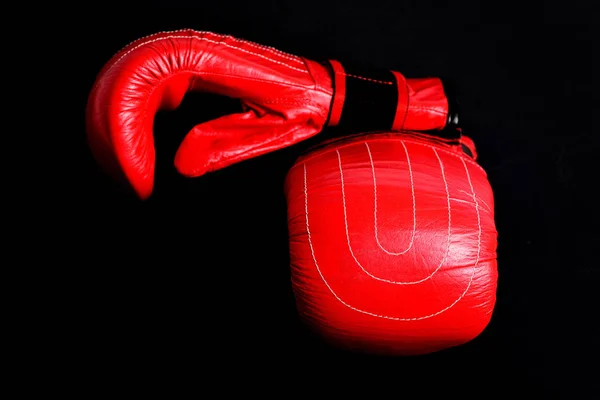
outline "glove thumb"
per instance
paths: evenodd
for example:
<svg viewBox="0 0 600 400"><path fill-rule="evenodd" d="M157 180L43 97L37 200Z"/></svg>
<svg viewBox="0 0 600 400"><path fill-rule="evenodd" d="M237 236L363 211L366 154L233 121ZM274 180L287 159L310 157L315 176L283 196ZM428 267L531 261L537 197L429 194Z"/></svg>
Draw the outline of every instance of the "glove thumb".
<svg viewBox="0 0 600 400"><path fill-rule="evenodd" d="M268 113L261 116L257 110L251 109L242 113L227 115L195 126L185 137L176 154L174 164L179 173L188 177L197 177L209 172L217 170L252 157L258 156L278 149L301 138L316 134L321 128L322 122L302 119L302 123L293 119L289 119L281 115Z"/></svg>

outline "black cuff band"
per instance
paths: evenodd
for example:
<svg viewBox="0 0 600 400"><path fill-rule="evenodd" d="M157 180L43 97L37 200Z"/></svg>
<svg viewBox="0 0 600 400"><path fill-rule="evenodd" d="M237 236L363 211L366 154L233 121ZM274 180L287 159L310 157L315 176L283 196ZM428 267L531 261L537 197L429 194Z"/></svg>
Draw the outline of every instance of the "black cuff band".
<svg viewBox="0 0 600 400"><path fill-rule="evenodd" d="M365 69L344 64L345 86L345 95L343 107L338 125L340 128L357 132L383 130L392 129L398 106L398 83L392 72L388 70Z"/></svg>

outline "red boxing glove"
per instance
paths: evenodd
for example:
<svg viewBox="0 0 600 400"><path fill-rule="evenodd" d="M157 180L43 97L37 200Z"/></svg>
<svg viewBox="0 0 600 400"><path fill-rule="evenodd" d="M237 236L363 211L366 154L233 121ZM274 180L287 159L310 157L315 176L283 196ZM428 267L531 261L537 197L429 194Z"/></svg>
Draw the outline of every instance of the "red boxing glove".
<svg viewBox="0 0 600 400"><path fill-rule="evenodd" d="M475 162L476 154L472 141L464 136L451 140L413 133L375 133L335 140L299 158L286 178L285 189L288 205L292 283L300 316L326 340L343 348L392 355L412 355L429 353L465 343L480 334L490 320L496 299L497 269L496 253L497 239L494 218L494 198L485 171Z"/></svg>
<svg viewBox="0 0 600 400"><path fill-rule="evenodd" d="M89 96L86 119L89 144L97 160L115 177L124 178L142 199L149 197L153 188L155 157L153 138L154 116L159 109L170 110L178 107L187 91L202 91L242 99L242 112L199 124L186 136L175 157L175 166L181 174L193 177L272 151L300 142L317 134L326 126L345 125L356 131L389 130L438 130L444 128L452 117L442 83L439 78L406 79L399 73L391 71L363 71L344 66L335 61L321 63L279 51L273 48L214 33L182 30L155 34L135 41L116 54L100 72Z"/></svg>

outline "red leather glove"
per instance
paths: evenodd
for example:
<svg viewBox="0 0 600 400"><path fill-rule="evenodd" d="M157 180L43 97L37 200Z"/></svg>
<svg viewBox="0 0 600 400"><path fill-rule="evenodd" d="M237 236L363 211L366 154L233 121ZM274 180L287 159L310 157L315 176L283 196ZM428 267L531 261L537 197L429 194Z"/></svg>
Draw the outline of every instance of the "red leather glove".
<svg viewBox="0 0 600 400"><path fill-rule="evenodd" d="M240 113L225 116L197 125L184 139L175 157L175 166L181 174L193 177L272 151L291 145L316 135L326 126L346 125L356 131L377 130L436 130L443 129L451 115L442 83L438 78L406 79L396 71L360 71L333 61L321 63L286 53L273 48L214 33L182 30L154 34L131 43L115 55L100 72L89 96L86 119L89 144L96 158L112 175L128 182L142 200L150 196L153 188L155 153L153 138L153 122L156 111L176 109L188 91L204 91L240 99L243 107Z"/></svg>
<svg viewBox="0 0 600 400"><path fill-rule="evenodd" d="M412 133L375 133L334 140L300 157L286 176L285 191L287 200L292 284L300 316L325 340L345 349L390 355L425 354L466 343L481 333L490 321L495 303L498 271L496 258L497 236L494 219L494 197L485 172L475 161L475 148L471 140L463 136L454 142Z"/></svg>

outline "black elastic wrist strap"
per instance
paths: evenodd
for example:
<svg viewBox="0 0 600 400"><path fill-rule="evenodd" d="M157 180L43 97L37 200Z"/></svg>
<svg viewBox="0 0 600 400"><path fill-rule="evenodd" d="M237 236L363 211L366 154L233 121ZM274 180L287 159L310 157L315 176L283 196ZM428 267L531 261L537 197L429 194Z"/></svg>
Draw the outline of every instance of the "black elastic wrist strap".
<svg viewBox="0 0 600 400"><path fill-rule="evenodd" d="M399 88L397 79L392 71L380 69L369 69L343 64L336 61L330 61L334 83L334 96L331 108L329 125L336 125L342 129L356 132L384 130L393 130L397 112L405 113L409 104L405 104L399 111L399 100L405 100L399 98L399 92L408 94L406 88Z"/></svg>
<svg viewBox="0 0 600 400"><path fill-rule="evenodd" d="M383 131L402 131L410 103L407 82L403 75L395 71L380 69L370 69L341 63L330 59L329 64L333 77L334 93L330 110L329 120L327 125L340 127L342 132L353 133ZM447 144L454 145L460 145L464 152L472 157L471 151L461 141L461 130L458 125L458 102L454 88L447 79L440 78L448 103L448 116L445 128L441 130L432 130L422 132Z"/></svg>

